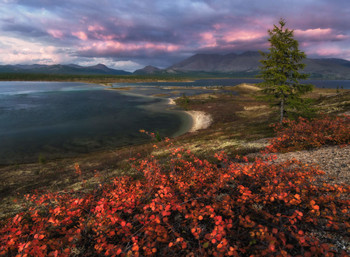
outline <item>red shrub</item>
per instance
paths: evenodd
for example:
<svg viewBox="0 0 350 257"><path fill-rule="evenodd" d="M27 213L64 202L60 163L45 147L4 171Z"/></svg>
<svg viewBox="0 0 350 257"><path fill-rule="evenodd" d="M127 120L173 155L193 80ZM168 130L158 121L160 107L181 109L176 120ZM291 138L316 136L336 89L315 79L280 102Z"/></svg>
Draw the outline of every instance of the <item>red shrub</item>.
<svg viewBox="0 0 350 257"><path fill-rule="evenodd" d="M333 252L326 243L322 243L312 236L309 229L318 230L326 229L333 233L341 232L343 236L348 237L350 232L350 202L346 196L350 193L350 187L329 185L315 186L313 182L322 172L294 161L276 164L258 160L251 164L229 162L224 154L215 155L220 163L220 167L205 160L198 159L188 151L174 148L167 162L163 164L154 159L140 161L136 167L145 177L139 181L128 177L115 178L111 184L102 186L94 191L83 195L79 192L63 193L50 193L26 196L33 204L31 208L9 220L0 230L0 255L13 256L117 256L145 256L149 255L168 256L264 256L268 255L281 256L309 255L316 256L333 256Z"/></svg>
<svg viewBox="0 0 350 257"><path fill-rule="evenodd" d="M324 116L321 118L310 120L304 118L300 118L296 121L290 120L284 120L282 124L275 124L274 128L277 133L277 136L271 140L271 145L266 149L270 152L284 152L308 149L319 147L323 145L333 145L350 144L350 116L346 115L336 117Z"/></svg>

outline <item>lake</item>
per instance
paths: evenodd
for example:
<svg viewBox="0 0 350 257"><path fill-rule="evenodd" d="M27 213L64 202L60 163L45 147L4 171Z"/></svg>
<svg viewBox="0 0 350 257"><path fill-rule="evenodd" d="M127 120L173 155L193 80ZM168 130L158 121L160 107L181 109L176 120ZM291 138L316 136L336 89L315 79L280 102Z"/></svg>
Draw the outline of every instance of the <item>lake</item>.
<svg viewBox="0 0 350 257"><path fill-rule="evenodd" d="M261 79L249 78L236 78L234 79L206 79L198 80L191 82L156 82L134 83L114 83L113 86L116 87L141 86L164 87L162 86L171 87L211 87L232 86L237 85L243 83L249 83L253 84L258 83L262 81ZM307 83L312 84L319 88L339 88L343 87L345 89L350 89L350 80L314 80L310 79L304 82Z"/></svg>
<svg viewBox="0 0 350 257"><path fill-rule="evenodd" d="M52 82L0 82L0 163L5 164L38 161L39 156L48 159L62 157L75 156L79 154L115 148L120 146L124 146L143 143L150 140L147 136L139 132L140 128L154 132L158 131L163 136L175 136L187 131L190 126L190 117L182 112L175 110L170 110L167 99L136 96L123 94L115 90L106 90L103 86L80 83Z"/></svg>
<svg viewBox="0 0 350 257"><path fill-rule="evenodd" d="M168 104L168 98L210 92L214 89L218 92L225 92L225 86L231 86L243 83L258 83L259 79L212 79L189 82L120 83L111 84L111 88L125 90L106 90L107 87L92 84L63 82L0 82L0 164L10 164L28 162L37 162L39 157L47 159L75 156L80 154L112 149L119 147L144 143L150 141L147 136L139 132L140 128L152 132L158 131L160 135L170 137L177 136L189 130L191 125L191 120L188 115ZM308 82L322 88L350 88L350 81L333 81L309 80Z"/></svg>

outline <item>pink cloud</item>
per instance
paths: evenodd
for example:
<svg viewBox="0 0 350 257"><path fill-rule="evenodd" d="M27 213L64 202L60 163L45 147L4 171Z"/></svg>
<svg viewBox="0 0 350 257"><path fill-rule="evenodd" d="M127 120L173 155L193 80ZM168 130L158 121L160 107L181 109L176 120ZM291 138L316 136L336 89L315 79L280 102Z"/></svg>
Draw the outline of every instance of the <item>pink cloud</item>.
<svg viewBox="0 0 350 257"><path fill-rule="evenodd" d="M82 31L77 31L79 32L72 32L72 35L84 41L85 41L89 38L88 37L86 33Z"/></svg>
<svg viewBox="0 0 350 257"><path fill-rule="evenodd" d="M298 29L294 30L295 34L299 36L321 36L328 35L332 33L332 29L328 28L326 29L316 28L318 29L314 29L300 30Z"/></svg>
<svg viewBox="0 0 350 257"><path fill-rule="evenodd" d="M169 52L173 52L178 51L180 47L176 45L172 44L164 43L156 43L158 44L146 42L137 43L123 43L118 41L108 40L106 41L101 41L95 42L91 45L80 48L81 51L89 51L94 50L101 53L106 52L117 52L128 51L149 50L162 51Z"/></svg>
<svg viewBox="0 0 350 257"><path fill-rule="evenodd" d="M172 44L160 43L162 44L156 43L158 44L150 43L145 43L147 44L142 44L140 49L152 49L161 51L172 52L179 50L179 46Z"/></svg>
<svg viewBox="0 0 350 257"><path fill-rule="evenodd" d="M62 31L58 30L49 30L46 32L55 38L62 39L64 35L64 33Z"/></svg>
<svg viewBox="0 0 350 257"><path fill-rule="evenodd" d="M105 28L99 25L89 25L88 27L88 31L92 32L95 31L104 31L105 29Z"/></svg>
<svg viewBox="0 0 350 257"><path fill-rule="evenodd" d="M15 38L6 37L0 36L0 42L5 43L9 47L0 49L0 60L6 60L6 64L31 63L35 60L35 63L44 64L53 64L57 63L68 62L71 60L69 56L61 54L61 49L51 45L44 45L37 42L31 42L27 40L23 40Z"/></svg>
<svg viewBox="0 0 350 257"><path fill-rule="evenodd" d="M223 38L226 42L245 41L252 41L265 37L266 33L267 32L256 31L240 30L242 31L236 30L235 31L231 31L227 33L226 34Z"/></svg>
<svg viewBox="0 0 350 257"><path fill-rule="evenodd" d="M202 42L201 42L204 47L216 47L217 45L216 37L215 37L214 33L210 32L203 32L205 33L201 33L200 36L202 40Z"/></svg>
<svg viewBox="0 0 350 257"><path fill-rule="evenodd" d="M125 36L124 34L120 34L116 35L117 34L112 33L107 29L100 25L96 24L94 25L89 25L87 29L88 30L88 34L90 39L96 39L104 41L113 41L113 40L125 38Z"/></svg>
<svg viewBox="0 0 350 257"><path fill-rule="evenodd" d="M199 35L201 39L200 43L203 48L215 48L219 47L220 49L231 48L235 45L245 43L243 42L251 43L265 37L267 33L265 31L257 30L246 30L228 29L224 28L224 25L216 24L217 30L204 32Z"/></svg>
<svg viewBox="0 0 350 257"><path fill-rule="evenodd" d="M343 40L349 37L347 36L342 34L338 34L330 28L326 28L322 29L323 28L319 28L315 29L311 29L303 30L298 29L294 30L296 36L302 38L306 40L318 41L333 40Z"/></svg>
<svg viewBox="0 0 350 257"><path fill-rule="evenodd" d="M97 32L93 32L92 35L95 39L98 39L104 41L111 41L117 37L114 35L105 35Z"/></svg>
<svg viewBox="0 0 350 257"><path fill-rule="evenodd" d="M214 28L217 30L219 30L224 27L223 24L217 23L213 25L213 29Z"/></svg>

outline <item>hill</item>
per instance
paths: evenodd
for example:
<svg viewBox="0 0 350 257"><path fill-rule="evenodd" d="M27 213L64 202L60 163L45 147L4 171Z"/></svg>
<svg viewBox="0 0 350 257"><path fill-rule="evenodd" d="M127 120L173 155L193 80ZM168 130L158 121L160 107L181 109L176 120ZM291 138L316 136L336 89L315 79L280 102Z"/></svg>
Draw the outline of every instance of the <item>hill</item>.
<svg viewBox="0 0 350 257"><path fill-rule="evenodd" d="M47 74L59 74L82 75L127 75L132 73L121 70L117 70L109 68L103 64L99 64L92 66L82 66L74 64L62 65L63 64L49 65L34 64L32 65L23 65L17 64L19 65L0 65L0 73L14 73Z"/></svg>
<svg viewBox="0 0 350 257"><path fill-rule="evenodd" d="M187 59L168 68L168 69L173 70L185 72L197 71L230 73L231 72L252 72L258 70L259 62L261 55L257 52L246 52L239 55L232 53L224 55L214 54L197 54Z"/></svg>
<svg viewBox="0 0 350 257"><path fill-rule="evenodd" d="M157 74L162 73L162 69L160 69L154 66L148 65L141 69L139 69L133 72L133 74L138 75L146 75Z"/></svg>
<svg viewBox="0 0 350 257"><path fill-rule="evenodd" d="M249 51L241 54L230 53L225 55L213 54L197 54L167 68L166 71L169 73L201 73L205 72L208 73L229 74L252 77L258 74L259 70L260 62L259 62L262 58L259 52L253 51ZM305 72L311 75L312 78L329 79L350 79L350 61L332 58L324 59L315 59L307 58L304 62L306 65Z"/></svg>

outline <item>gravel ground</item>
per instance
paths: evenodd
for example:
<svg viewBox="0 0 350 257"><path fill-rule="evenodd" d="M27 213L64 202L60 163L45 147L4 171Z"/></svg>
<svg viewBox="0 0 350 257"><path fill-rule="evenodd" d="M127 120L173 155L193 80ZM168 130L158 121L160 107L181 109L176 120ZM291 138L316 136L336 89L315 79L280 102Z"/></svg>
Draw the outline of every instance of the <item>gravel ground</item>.
<svg viewBox="0 0 350 257"><path fill-rule="evenodd" d="M327 177L329 183L343 183L350 184L350 145L344 147L336 146L327 146L311 150L306 150L294 152L282 153L278 153L276 154L278 158L277 161L284 161L289 160L294 158L308 164L317 166L326 173Z"/></svg>

